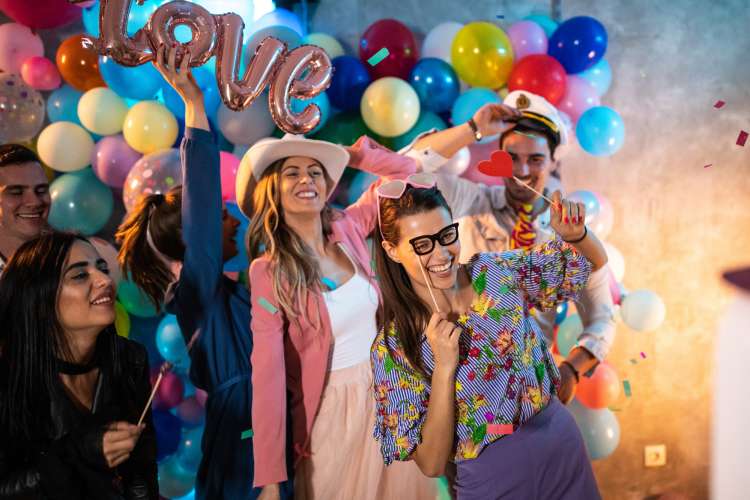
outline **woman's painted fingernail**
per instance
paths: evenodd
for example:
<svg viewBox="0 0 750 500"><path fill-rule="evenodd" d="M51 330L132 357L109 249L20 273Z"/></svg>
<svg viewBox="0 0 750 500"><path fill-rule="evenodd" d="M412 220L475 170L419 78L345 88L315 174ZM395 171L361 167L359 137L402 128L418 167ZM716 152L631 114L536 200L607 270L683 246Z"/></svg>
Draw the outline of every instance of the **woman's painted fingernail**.
<svg viewBox="0 0 750 500"><path fill-rule="evenodd" d="M564 223L567 224L569 223L569 218L566 216L564 219Z"/></svg>

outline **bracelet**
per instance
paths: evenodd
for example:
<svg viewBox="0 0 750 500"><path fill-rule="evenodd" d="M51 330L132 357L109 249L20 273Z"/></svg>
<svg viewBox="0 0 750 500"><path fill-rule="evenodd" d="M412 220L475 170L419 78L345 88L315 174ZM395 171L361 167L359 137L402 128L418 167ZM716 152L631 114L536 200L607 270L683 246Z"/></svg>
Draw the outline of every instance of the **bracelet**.
<svg viewBox="0 0 750 500"><path fill-rule="evenodd" d="M475 141L480 141L482 138L482 134L479 132L478 127L472 116L467 122L467 123L470 127L474 135L475 139Z"/></svg>
<svg viewBox="0 0 750 500"><path fill-rule="evenodd" d="M580 383L580 375L578 371L573 364L566 360L565 360L561 362L561 366L563 365L567 365L572 371L576 379L576 383Z"/></svg>
<svg viewBox="0 0 750 500"><path fill-rule="evenodd" d="M586 238L588 233L587 228L588 227L584 226L584 234L579 238L575 240L567 240L563 239L563 241L570 244L574 244L578 243L582 241Z"/></svg>

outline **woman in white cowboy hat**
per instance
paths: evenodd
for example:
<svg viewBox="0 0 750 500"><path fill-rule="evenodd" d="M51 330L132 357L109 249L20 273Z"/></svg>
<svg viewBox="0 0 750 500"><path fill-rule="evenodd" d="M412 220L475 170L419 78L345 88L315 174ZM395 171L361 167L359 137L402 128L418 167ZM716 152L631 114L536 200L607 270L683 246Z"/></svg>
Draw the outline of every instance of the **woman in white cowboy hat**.
<svg viewBox="0 0 750 500"><path fill-rule="evenodd" d="M278 498L278 484L286 480L286 405L289 400L295 467L295 494L297 498L344 499L435 498L435 482L423 476L413 462L386 469L372 434L375 417L369 351L377 332L376 321L380 293L372 271L366 238L375 226L377 217L376 182L352 205L342 211L334 211L327 203L347 164L381 176L405 177L417 170L413 159L395 154L363 136L351 149L290 134L282 138L260 141L246 153L237 176L237 204L251 220L248 235L253 342L252 365L255 486L264 487L260 498Z"/></svg>

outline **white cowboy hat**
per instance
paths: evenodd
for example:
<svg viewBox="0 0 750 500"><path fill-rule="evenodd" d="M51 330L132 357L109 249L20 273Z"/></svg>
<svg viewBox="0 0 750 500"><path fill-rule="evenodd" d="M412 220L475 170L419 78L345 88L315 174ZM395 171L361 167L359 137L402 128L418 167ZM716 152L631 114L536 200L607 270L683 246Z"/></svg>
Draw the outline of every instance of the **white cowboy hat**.
<svg viewBox="0 0 750 500"><path fill-rule="evenodd" d="M277 160L295 156L310 157L321 163L330 179L327 194L330 198L336 185L339 181L349 161L349 153L344 147L325 141L308 139L301 135L287 134L280 139L276 138L262 139L252 146L243 157L236 176L236 192L237 204L244 215L249 218L253 215L252 201L254 188L266 169Z"/></svg>

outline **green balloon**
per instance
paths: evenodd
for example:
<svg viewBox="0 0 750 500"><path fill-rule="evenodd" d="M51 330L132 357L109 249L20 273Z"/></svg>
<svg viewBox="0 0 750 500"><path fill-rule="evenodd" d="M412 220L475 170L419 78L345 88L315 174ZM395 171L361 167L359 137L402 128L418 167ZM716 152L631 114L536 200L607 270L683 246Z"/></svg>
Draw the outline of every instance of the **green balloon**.
<svg viewBox="0 0 750 500"><path fill-rule="evenodd" d="M564 319L559 326L557 334L557 346L558 350L563 357L567 357L570 352L576 344L579 336L583 333L583 325L580 316L577 314L573 314Z"/></svg>
<svg viewBox="0 0 750 500"><path fill-rule="evenodd" d="M128 278L122 279L118 286L118 300L127 311L135 316L144 317L153 317L158 315L158 311L142 290Z"/></svg>
<svg viewBox="0 0 750 500"><path fill-rule="evenodd" d="M407 146L416 139L419 134L433 129L442 130L446 129L446 123L436 113L429 111L423 111L420 115L418 120L414 126L408 131L406 133L392 139L392 149L397 151Z"/></svg>
<svg viewBox="0 0 750 500"><path fill-rule="evenodd" d="M392 140L380 136L368 128L358 112L342 112L331 117L322 129L311 137L313 139L326 141L347 146L353 145L362 135L366 135L387 147L392 148Z"/></svg>

